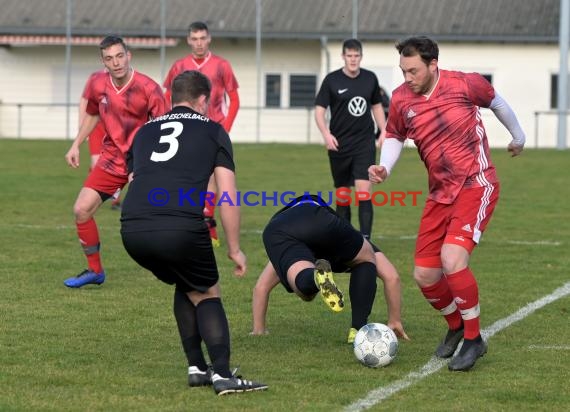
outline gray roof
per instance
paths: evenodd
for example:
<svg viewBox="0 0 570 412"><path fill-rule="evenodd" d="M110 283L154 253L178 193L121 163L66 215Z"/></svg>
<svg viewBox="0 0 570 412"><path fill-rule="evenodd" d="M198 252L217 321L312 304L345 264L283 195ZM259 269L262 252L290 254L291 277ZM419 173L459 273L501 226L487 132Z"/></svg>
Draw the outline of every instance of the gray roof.
<svg viewBox="0 0 570 412"><path fill-rule="evenodd" d="M442 40L495 42L540 42L549 43L558 41L560 0L358 0L358 37L364 40L369 39L393 40L409 34L426 34ZM171 37L184 37L189 23L195 20L207 21L213 36L233 38L254 38L256 31L256 0L72 0L71 22L73 35L85 36L115 34L126 36L161 36L161 4L165 5L165 35ZM261 0L263 38L292 38L315 39L325 36L332 39L342 39L352 36L352 0ZM66 35L67 0L0 0L0 34L37 35Z"/></svg>

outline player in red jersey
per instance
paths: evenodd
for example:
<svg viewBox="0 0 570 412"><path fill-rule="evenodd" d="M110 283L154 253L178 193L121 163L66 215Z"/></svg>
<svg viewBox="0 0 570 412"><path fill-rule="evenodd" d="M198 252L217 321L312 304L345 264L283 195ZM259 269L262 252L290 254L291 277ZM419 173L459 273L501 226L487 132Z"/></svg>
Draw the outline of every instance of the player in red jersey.
<svg viewBox="0 0 570 412"><path fill-rule="evenodd" d="M522 152L525 141L525 135L512 109L496 92L491 84L479 74L438 69L439 48L436 42L424 36L407 38L396 44L400 57L400 65L405 82L393 91L388 119L386 140L383 146L379 164L369 167L369 176L372 182L379 183L386 180L399 156L406 138L413 140L428 171L429 193L421 220L416 244L414 278L426 300L445 317L450 329L434 354L441 358L452 357L462 338L464 342L458 354L453 357L448 366L451 371L465 371L473 367L478 358L486 354L487 346L480 333L478 285L468 265L471 253L478 242L494 210L499 194L499 185L495 169L491 161L488 141L478 107L490 108L513 137L507 149L515 157Z"/></svg>
<svg viewBox="0 0 570 412"><path fill-rule="evenodd" d="M188 32L187 42L191 49L191 53L185 57L178 60L172 65L163 84L167 101L170 102L172 81L179 74L188 70L196 70L207 76L211 82L212 86L211 96L207 116L211 119L221 124L229 134L240 105L238 91L239 86L229 62L221 57L214 54L210 51L211 36L205 23L197 21L190 24ZM207 200L204 210L204 215L209 228L212 241L215 246L219 246L219 242L216 229L216 222L214 218L215 203L215 197L210 204ZM215 182L212 176L208 185L208 192L217 193ZM226 93L229 99L229 107L226 103Z"/></svg>
<svg viewBox="0 0 570 412"><path fill-rule="evenodd" d="M102 148L103 140L106 135L105 127L100 120L88 137L89 150L90 154L90 171L94 168L99 158ZM85 117L87 104L87 100L82 96L80 100L78 116L79 124L80 129L82 121ZM121 206L120 197L120 190L113 197L111 209L116 210L120 210ZM84 88L84 93L90 86L91 75Z"/></svg>
<svg viewBox="0 0 570 412"><path fill-rule="evenodd" d="M163 114L166 110L166 102L160 86L146 75L136 72L131 66L131 53L121 38L109 35L100 44L101 59L107 71L94 73L89 80L89 86L84 92L83 97L87 100L86 113L76 137L65 157L68 164L74 168L79 167L79 148L95 127L99 119L103 124L108 135L103 141L100 157L86 179L74 205L74 212L78 236L88 262L88 268L76 276L67 279L63 282L67 287L77 288L89 284L100 284L104 282L105 276L99 253L100 245L98 230L93 216L104 201L110 198L127 183L126 153L138 128L152 118Z"/></svg>

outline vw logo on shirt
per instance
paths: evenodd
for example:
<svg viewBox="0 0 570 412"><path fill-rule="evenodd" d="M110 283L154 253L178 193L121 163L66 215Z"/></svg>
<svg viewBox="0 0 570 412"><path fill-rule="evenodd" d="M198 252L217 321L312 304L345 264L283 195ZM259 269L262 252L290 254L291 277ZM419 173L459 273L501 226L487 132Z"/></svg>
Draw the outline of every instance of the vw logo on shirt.
<svg viewBox="0 0 570 412"><path fill-rule="evenodd" d="M367 106L366 100L363 97L359 96L354 96L348 103L348 110L350 114L356 117L360 117L361 116L366 112Z"/></svg>

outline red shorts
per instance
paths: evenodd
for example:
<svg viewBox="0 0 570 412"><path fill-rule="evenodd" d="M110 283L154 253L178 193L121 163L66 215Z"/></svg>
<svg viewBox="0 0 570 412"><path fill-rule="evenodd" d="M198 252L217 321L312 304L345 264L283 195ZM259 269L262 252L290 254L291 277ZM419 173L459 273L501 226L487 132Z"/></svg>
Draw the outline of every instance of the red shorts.
<svg viewBox="0 0 570 412"><path fill-rule="evenodd" d="M438 268L442 266L440 257L441 249L444 243L463 246L470 254L478 242L485 228L491 217L498 200L499 192L499 184L495 183L490 186L462 189L453 204L444 204L428 199L422 215L416 243L415 258L416 266L432 268Z"/></svg>
<svg viewBox="0 0 570 412"><path fill-rule="evenodd" d="M83 187L88 187L100 193L103 200L104 201L116 194L116 192L124 187L128 181L128 176L117 176L109 173L100 167L95 166L90 172L84 182Z"/></svg>
<svg viewBox="0 0 570 412"><path fill-rule="evenodd" d="M106 131L102 122L99 121L89 136L88 140L89 146L90 155L99 155L101 152L103 139L106 135Z"/></svg>

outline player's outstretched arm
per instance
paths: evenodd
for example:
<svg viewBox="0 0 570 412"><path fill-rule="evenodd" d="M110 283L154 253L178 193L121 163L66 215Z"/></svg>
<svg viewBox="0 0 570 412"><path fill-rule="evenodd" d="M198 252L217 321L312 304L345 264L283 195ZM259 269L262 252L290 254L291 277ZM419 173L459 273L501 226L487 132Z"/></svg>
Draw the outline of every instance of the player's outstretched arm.
<svg viewBox="0 0 570 412"><path fill-rule="evenodd" d="M409 339L401 321L401 285L400 278L396 269L394 266L382 252L376 252L375 255L378 277L384 282L384 294L387 305L388 317L388 321L387 325L395 332L397 336L409 341Z"/></svg>
<svg viewBox="0 0 570 412"><path fill-rule="evenodd" d="M83 121L86 115L86 110L88 102L86 98L82 96L79 103L78 110L78 129L80 128Z"/></svg>
<svg viewBox="0 0 570 412"><path fill-rule="evenodd" d="M85 113L83 120L81 123L79 130L74 141L65 156L66 161L68 165L74 168L79 167L79 163L80 157L79 150L80 146L91 133L97 124L99 120L99 116L95 116Z"/></svg>
<svg viewBox="0 0 570 412"><path fill-rule="evenodd" d="M230 132L240 106L240 102L239 95L237 89L227 93L229 98L229 106L227 116L222 120L221 125L228 134Z"/></svg>
<svg viewBox="0 0 570 412"><path fill-rule="evenodd" d="M279 284L279 279L271 262L268 262L259 277L253 290L252 309L253 328L252 329L251 335L264 335L269 333L266 327L266 317L269 301L270 292Z"/></svg>
<svg viewBox="0 0 570 412"><path fill-rule="evenodd" d="M317 126L323 138L327 150L338 151L338 142L335 136L331 133L327 124L325 116L326 112L326 108L318 105L315 106L314 116Z"/></svg>
<svg viewBox="0 0 570 412"><path fill-rule="evenodd" d="M526 139L525 134L514 112L507 102L498 94L495 91L495 97L492 101L489 107L493 112L497 118L507 129L511 135L512 139L507 148L508 152L510 152L513 157L518 156L523 150Z"/></svg>
<svg viewBox="0 0 570 412"><path fill-rule="evenodd" d="M373 183L381 183L387 179L390 174L392 169L398 160L404 145L404 141L396 138L386 138L382 145L382 148L380 158L379 165L373 165L368 168L369 180Z"/></svg>
<svg viewBox="0 0 570 412"><path fill-rule="evenodd" d="M241 251L239 238L240 228L240 208L238 205L235 175L232 170L219 166L214 169L214 173L219 192L224 194L229 197L230 202L223 202L220 206L220 214L228 248L228 257L235 262L234 274L239 277L245 276L247 268L245 254Z"/></svg>
<svg viewBox="0 0 570 412"><path fill-rule="evenodd" d="M378 138L377 147L381 147L386 137L386 118L384 113L384 109L381 103L373 105L371 111L376 124L380 131L380 134Z"/></svg>

